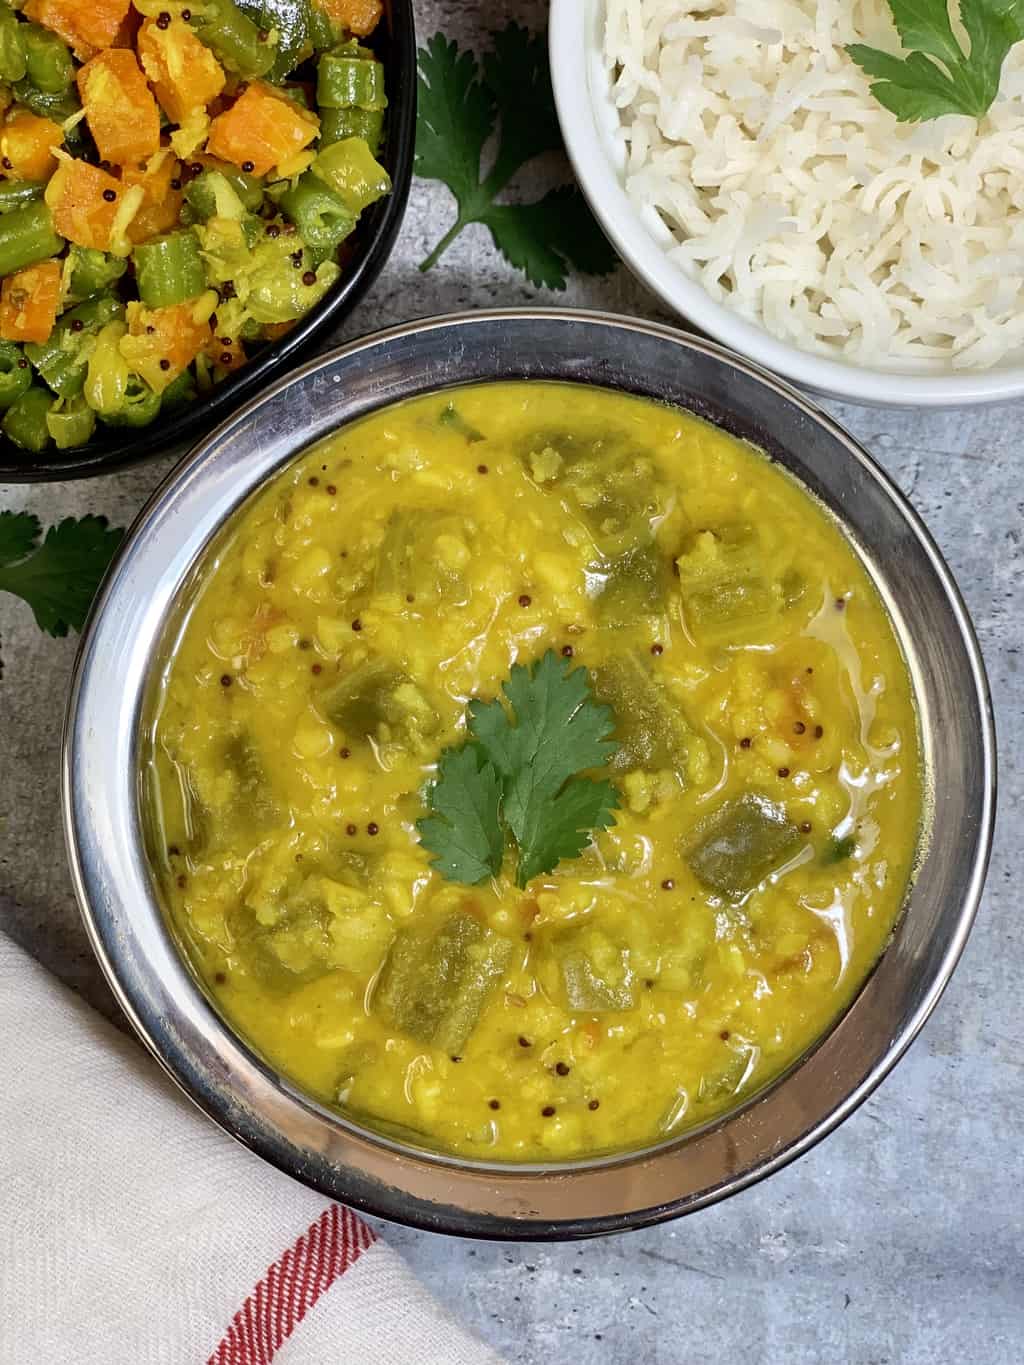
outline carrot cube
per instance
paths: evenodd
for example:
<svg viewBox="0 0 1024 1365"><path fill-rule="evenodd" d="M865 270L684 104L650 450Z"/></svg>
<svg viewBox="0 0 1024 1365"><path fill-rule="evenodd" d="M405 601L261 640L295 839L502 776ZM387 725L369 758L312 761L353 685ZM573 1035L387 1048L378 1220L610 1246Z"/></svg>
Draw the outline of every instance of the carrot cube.
<svg viewBox="0 0 1024 1365"><path fill-rule="evenodd" d="M144 191L144 198L141 206L127 229L128 240L134 245L164 233L177 225L184 196L179 188L172 187L180 175L180 164L169 149L163 148L144 167L137 169L126 167L120 171L121 184L127 189L137 185Z"/></svg>
<svg viewBox="0 0 1024 1365"><path fill-rule="evenodd" d="M110 249L119 200L122 189L121 182L101 169L83 161L65 157L61 159L57 170L47 186L44 197L51 210L56 232L75 244L105 251Z"/></svg>
<svg viewBox="0 0 1024 1365"><path fill-rule="evenodd" d="M3 168L12 178L41 181L49 178L57 164L52 150L63 145L64 135L60 126L49 119L35 115L24 109L15 109L0 130L0 154L4 159Z"/></svg>
<svg viewBox="0 0 1024 1365"><path fill-rule="evenodd" d="M112 46L129 12L131 0L28 0L24 7L25 16L56 33L70 46L80 61L87 61L98 50Z"/></svg>
<svg viewBox="0 0 1024 1365"><path fill-rule="evenodd" d="M293 157L311 143L318 135L320 120L263 82L255 81L248 85L241 97L227 110L213 120L207 144L208 153L257 175L264 175L274 166Z"/></svg>
<svg viewBox="0 0 1024 1365"><path fill-rule="evenodd" d="M339 24L355 35L365 36L371 33L379 21L382 13L381 0L314 0L323 11L335 22Z"/></svg>
<svg viewBox="0 0 1024 1365"><path fill-rule="evenodd" d="M226 78L223 69L212 53L182 20L175 19L163 30L151 19L146 19L138 36L139 57L160 104L171 121L180 124L191 114L204 109L224 88Z"/></svg>
<svg viewBox="0 0 1024 1365"><path fill-rule="evenodd" d="M139 302L128 303L127 311L128 335L122 338L120 345L121 354L155 391L161 392L184 370L209 343L211 335L210 319L216 306L218 296L212 291L208 291L194 300L162 308L147 309Z"/></svg>
<svg viewBox="0 0 1024 1365"><path fill-rule="evenodd" d="M55 259L28 267L4 279L0 291L0 338L8 341L44 343L49 338L56 320L60 296L61 266Z"/></svg>
<svg viewBox="0 0 1024 1365"><path fill-rule="evenodd" d="M142 163L159 149L160 125L158 108L134 53L125 49L107 49L94 57L78 71L77 83L87 121L101 158L118 165Z"/></svg>

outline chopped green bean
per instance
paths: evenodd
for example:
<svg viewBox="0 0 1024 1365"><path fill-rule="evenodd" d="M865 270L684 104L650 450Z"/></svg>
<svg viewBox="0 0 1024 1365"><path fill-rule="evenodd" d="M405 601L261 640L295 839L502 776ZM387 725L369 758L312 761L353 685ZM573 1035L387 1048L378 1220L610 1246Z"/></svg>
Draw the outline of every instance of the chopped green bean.
<svg viewBox="0 0 1024 1365"><path fill-rule="evenodd" d="M362 138L352 137L321 149L310 169L337 194L350 212L357 214L390 191L391 183L387 172L374 158L367 144Z"/></svg>
<svg viewBox="0 0 1024 1365"><path fill-rule="evenodd" d="M0 183L0 214L4 214L12 210L42 199L45 188L44 182L9 180Z"/></svg>
<svg viewBox="0 0 1024 1365"><path fill-rule="evenodd" d="M112 321L104 326L99 333L89 356L85 389L86 402L99 416L105 417L123 408L131 372L118 347L128 329L122 321Z"/></svg>
<svg viewBox="0 0 1024 1365"><path fill-rule="evenodd" d="M11 85L25 77L27 67L27 62L22 33L24 27L10 11L3 9L0 13L0 80Z"/></svg>
<svg viewBox="0 0 1024 1365"><path fill-rule="evenodd" d="M352 108L381 112L387 105L383 65L376 60L328 52L318 62L317 103L321 108L347 109Z"/></svg>
<svg viewBox="0 0 1024 1365"><path fill-rule="evenodd" d="M43 201L31 201L0 216L0 276L5 276L54 256L62 249L64 242L55 232L49 207Z"/></svg>
<svg viewBox="0 0 1024 1365"><path fill-rule="evenodd" d="M308 37L316 54L333 48L340 42L343 30L328 14L324 8L314 1L310 6Z"/></svg>
<svg viewBox="0 0 1024 1365"><path fill-rule="evenodd" d="M195 380L190 370L186 369L179 374L163 392L161 410L169 412L192 402L196 396Z"/></svg>
<svg viewBox="0 0 1024 1365"><path fill-rule="evenodd" d="M204 0L190 14L189 22L203 42L211 49L228 70L247 79L265 76L274 65L278 54L277 44L231 0Z"/></svg>
<svg viewBox="0 0 1024 1365"><path fill-rule="evenodd" d="M70 255L72 261L70 283L71 297L77 300L82 300L109 288L124 274L127 267L127 260L90 248L76 246L71 247Z"/></svg>
<svg viewBox="0 0 1024 1365"><path fill-rule="evenodd" d="M97 294L64 314L45 343L29 343L26 347L26 355L45 382L58 396L67 399L80 394L84 387L92 341L102 327L124 316L124 307L114 294Z"/></svg>
<svg viewBox="0 0 1024 1365"><path fill-rule="evenodd" d="M226 167L205 170L190 183L185 192L186 200L202 222L213 216L240 219L244 212L255 212L262 206L264 194L263 184L257 177L248 175L238 170Z"/></svg>
<svg viewBox="0 0 1024 1365"><path fill-rule="evenodd" d="M7 409L28 390L32 380L31 368L26 360L20 347L8 341L0 341L0 409Z"/></svg>
<svg viewBox="0 0 1024 1365"><path fill-rule="evenodd" d="M296 186L281 196L280 207L295 225L304 244L309 248L317 262L327 258L353 230L357 219L346 207L343 201L317 177L308 172L300 178Z"/></svg>
<svg viewBox="0 0 1024 1365"><path fill-rule="evenodd" d="M313 53L313 44L310 32L312 11L319 7L310 0L236 0L239 9L253 21L262 32L275 34L277 45L274 60L266 74L267 80L280 83L303 61Z"/></svg>
<svg viewBox="0 0 1024 1365"><path fill-rule="evenodd" d="M21 39L25 50L27 79L36 90L45 95L61 96L67 93L74 83L75 71L72 55L65 43L53 32L34 23L24 23L22 27Z"/></svg>
<svg viewBox="0 0 1024 1365"><path fill-rule="evenodd" d="M47 428L58 449L62 450L71 449L86 445L95 430L96 416L83 397L79 396L55 403L46 415Z"/></svg>
<svg viewBox="0 0 1024 1365"><path fill-rule="evenodd" d="M27 78L16 83L13 89L17 101L39 117L44 117L61 124L80 111L81 106L73 87L57 93L51 93L40 90ZM84 145L82 129L77 127L65 131L65 143L71 151L78 152Z"/></svg>
<svg viewBox="0 0 1024 1365"><path fill-rule="evenodd" d="M335 143L354 137L362 138L376 158L381 146L384 117L384 110L344 109L323 109L320 113L320 149L325 148Z"/></svg>
<svg viewBox="0 0 1024 1365"><path fill-rule="evenodd" d="M139 375L129 374L120 406L101 415L103 422L109 426L140 427L149 425L156 417L161 407L161 396L151 389Z"/></svg>
<svg viewBox="0 0 1024 1365"><path fill-rule="evenodd" d="M32 385L7 409L2 424L3 433L17 446L34 453L42 452L50 443L51 438L46 419L53 401L49 391L40 385Z"/></svg>
<svg viewBox="0 0 1024 1365"><path fill-rule="evenodd" d="M196 235L189 229L184 229L136 246L132 254L140 300L149 308L160 308L184 302L202 292L206 284L206 274Z"/></svg>

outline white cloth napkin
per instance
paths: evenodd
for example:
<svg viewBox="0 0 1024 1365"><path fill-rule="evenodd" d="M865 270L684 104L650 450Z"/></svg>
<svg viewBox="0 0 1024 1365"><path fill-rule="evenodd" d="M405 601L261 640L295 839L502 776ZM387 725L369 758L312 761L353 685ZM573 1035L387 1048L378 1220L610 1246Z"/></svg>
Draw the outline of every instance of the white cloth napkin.
<svg viewBox="0 0 1024 1365"><path fill-rule="evenodd" d="M415 1281L398 1256L354 1213L305 1189L229 1139L179 1095L147 1055L0 934L0 1364L5 1365L293 1365L502 1365L497 1355L470 1337Z"/></svg>

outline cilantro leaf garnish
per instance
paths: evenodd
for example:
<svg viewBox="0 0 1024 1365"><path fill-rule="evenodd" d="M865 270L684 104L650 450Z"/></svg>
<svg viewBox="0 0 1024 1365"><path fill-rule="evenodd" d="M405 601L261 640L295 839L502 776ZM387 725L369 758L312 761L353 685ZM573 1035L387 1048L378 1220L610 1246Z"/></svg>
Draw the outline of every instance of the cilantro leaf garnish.
<svg viewBox="0 0 1024 1365"><path fill-rule="evenodd" d="M588 671L572 666L550 650L532 666L515 665L502 689L509 706L499 700L470 702L468 726L471 738L459 747L446 749L439 760L437 781L428 789L427 802L434 814L417 822L422 844L435 855L434 867L448 879L474 884L499 872L508 832L518 849L517 884L523 888L533 877L553 869L561 859L577 857L589 843L593 831L612 825L619 798L613 784L579 775L586 770L604 766L618 747L608 736L615 726L612 711L592 699Z"/></svg>
<svg viewBox="0 0 1024 1365"><path fill-rule="evenodd" d="M945 0L888 0L906 57L898 57L862 43L848 46L847 53L874 81L870 92L901 121L921 121L952 113L980 118L987 112L998 92L1003 62L1010 48L1024 37L1024 0L960 0L959 15L969 42L969 53L965 53L953 29Z"/></svg>
<svg viewBox="0 0 1024 1365"><path fill-rule="evenodd" d="M535 876L552 870L561 860L578 857L591 842L592 831L606 828L614 824L614 813L619 804L617 793L611 782L572 777L557 795L541 794L534 788L534 801L525 809L517 872L517 885L523 889Z"/></svg>
<svg viewBox="0 0 1024 1365"><path fill-rule="evenodd" d="M104 517L87 516L78 520L70 518L50 528L40 544L41 525L34 515L7 511L0 514L0 589L22 598L31 608L39 628L54 636L65 636L69 629L81 630L97 588L124 532L109 527Z"/></svg>
<svg viewBox="0 0 1024 1365"><path fill-rule="evenodd" d="M576 186L563 186L528 204L499 202L497 198L525 163L562 146L548 69L545 33L533 34L513 22L492 35L493 47L480 65L474 55L436 33L419 52L416 172L420 177L445 182L457 201L456 220L419 268L429 270L467 225L480 222L487 227L497 248L536 285L564 290L569 268L600 275L613 271L618 260ZM494 157L486 177L480 174L485 146L500 124Z"/></svg>
<svg viewBox="0 0 1024 1365"><path fill-rule="evenodd" d="M427 804L434 814L419 821L417 826L423 846L435 854L434 867L447 879L472 885L500 872L504 849L504 838L499 817L501 787L496 771L474 744L444 750L439 761L437 779L427 790Z"/></svg>

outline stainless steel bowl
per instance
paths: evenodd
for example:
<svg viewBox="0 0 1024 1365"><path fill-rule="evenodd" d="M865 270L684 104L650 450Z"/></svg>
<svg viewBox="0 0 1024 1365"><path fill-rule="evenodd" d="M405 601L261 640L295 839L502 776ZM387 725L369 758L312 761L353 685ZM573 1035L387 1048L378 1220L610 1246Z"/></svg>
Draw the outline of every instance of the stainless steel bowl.
<svg viewBox="0 0 1024 1365"><path fill-rule="evenodd" d="M168 478L142 512L108 576L82 643L68 712L63 759L64 820L75 886L91 941L120 1003L145 1043L187 1094L228 1132L287 1173L359 1209L432 1230L496 1238L579 1237L649 1224L694 1210L754 1183L802 1153L856 1108L904 1053L935 1005L962 951L980 897L992 833L995 779L993 726L982 659L960 596L928 532L895 487L850 436L787 385L713 345L665 327L625 318L565 311L512 310L444 317L398 327L334 351L282 381L213 432ZM321 1107L269 1067L224 1021L174 946L144 854L140 820L140 727L161 649L203 552L242 502L299 451L344 423L392 401L457 384L511 378L540 378L603 385L678 404L761 446L813 490L839 517L891 612L915 681L932 804L931 825L920 871L890 945L842 1019L784 1075L737 1110L700 1130L639 1153L548 1167L473 1162L426 1153L374 1134Z"/></svg>

